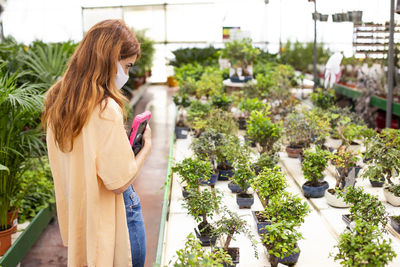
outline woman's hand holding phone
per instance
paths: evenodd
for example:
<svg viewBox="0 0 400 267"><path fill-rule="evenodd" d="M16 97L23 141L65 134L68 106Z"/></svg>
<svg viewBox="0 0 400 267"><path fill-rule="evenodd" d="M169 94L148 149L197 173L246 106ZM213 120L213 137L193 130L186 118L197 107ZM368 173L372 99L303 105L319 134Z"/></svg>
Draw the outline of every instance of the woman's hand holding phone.
<svg viewBox="0 0 400 267"><path fill-rule="evenodd" d="M147 125L143 135L144 142L144 146L142 150L145 150L147 154L148 153L149 153L152 147L151 133L151 129L148 123Z"/></svg>

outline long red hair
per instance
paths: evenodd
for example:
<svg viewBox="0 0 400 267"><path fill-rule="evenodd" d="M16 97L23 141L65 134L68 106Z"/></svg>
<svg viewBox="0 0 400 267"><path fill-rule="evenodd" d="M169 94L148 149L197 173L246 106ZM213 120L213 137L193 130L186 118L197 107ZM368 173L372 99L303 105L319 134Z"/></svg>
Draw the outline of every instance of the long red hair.
<svg viewBox="0 0 400 267"><path fill-rule="evenodd" d="M126 99L116 86L115 82L115 78L117 71L117 63L119 60L134 56L140 57L140 46L136 38L130 29L120 20L104 20L94 25L86 34L71 58L69 64L63 77L50 88L46 96L44 111L42 115L42 124L45 128L49 126L54 134L55 140L61 151L68 152L72 150L74 138L78 136L95 108L101 104L101 112L106 108L108 96L114 99L122 109L123 104Z"/></svg>

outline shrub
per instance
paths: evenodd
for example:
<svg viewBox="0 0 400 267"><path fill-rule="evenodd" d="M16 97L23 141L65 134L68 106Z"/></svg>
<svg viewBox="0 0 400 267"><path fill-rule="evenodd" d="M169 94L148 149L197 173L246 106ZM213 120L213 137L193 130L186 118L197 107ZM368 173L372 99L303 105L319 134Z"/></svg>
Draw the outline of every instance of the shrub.
<svg viewBox="0 0 400 267"><path fill-rule="evenodd" d="M317 88L315 92L311 93L311 100L315 106L321 108L325 110L335 105L336 98L335 95L335 90L333 89L329 89L325 90L321 88Z"/></svg>
<svg viewBox="0 0 400 267"><path fill-rule="evenodd" d="M316 186L319 184L319 180L324 178L323 172L327 166L330 155L331 155L329 151L323 150L318 146L316 146L314 151L310 149L305 150L303 154L304 158L302 165L302 169L304 176L307 180L311 182L311 186Z"/></svg>
<svg viewBox="0 0 400 267"><path fill-rule="evenodd" d="M285 175L281 172L279 167L272 168L264 168L252 181L252 186L257 193L260 198L265 206L267 206L271 197L275 195L280 194L287 186L287 181Z"/></svg>
<svg viewBox="0 0 400 267"><path fill-rule="evenodd" d="M198 158L185 158L182 162L177 164L172 168L172 172L180 175L182 181L186 183L186 189L188 190L192 189L197 191L202 181L210 179L212 168L210 162L202 160Z"/></svg>

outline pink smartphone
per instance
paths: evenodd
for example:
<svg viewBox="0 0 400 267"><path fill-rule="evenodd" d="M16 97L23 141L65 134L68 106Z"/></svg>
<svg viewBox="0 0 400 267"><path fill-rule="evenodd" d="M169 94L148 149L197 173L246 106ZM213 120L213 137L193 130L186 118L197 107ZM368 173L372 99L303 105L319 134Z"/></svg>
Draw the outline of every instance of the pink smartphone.
<svg viewBox="0 0 400 267"><path fill-rule="evenodd" d="M137 155L144 145L144 142L143 135L146 128L147 124L151 117L151 113L150 111L146 111L136 116L134 120L133 120L131 132L130 131L129 138L130 144L132 148L135 155Z"/></svg>

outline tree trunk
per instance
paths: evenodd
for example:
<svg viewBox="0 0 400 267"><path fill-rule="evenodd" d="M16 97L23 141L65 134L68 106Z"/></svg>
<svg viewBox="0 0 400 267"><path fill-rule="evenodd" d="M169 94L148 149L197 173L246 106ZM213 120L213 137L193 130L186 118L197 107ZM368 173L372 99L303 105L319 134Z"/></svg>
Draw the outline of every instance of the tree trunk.
<svg viewBox="0 0 400 267"><path fill-rule="evenodd" d="M224 250L227 251L228 251L229 245L231 241L232 237L232 235L228 235L224 245Z"/></svg>
<svg viewBox="0 0 400 267"><path fill-rule="evenodd" d="M202 214L203 222L204 224L208 224L207 220L206 213L204 213Z"/></svg>
<svg viewBox="0 0 400 267"><path fill-rule="evenodd" d="M278 265L278 258L273 255L274 254L269 254L269 261L271 265L271 267L277 267Z"/></svg>

